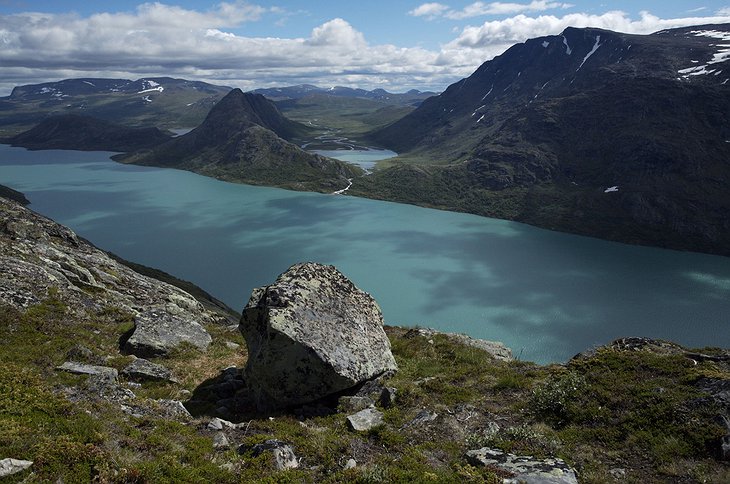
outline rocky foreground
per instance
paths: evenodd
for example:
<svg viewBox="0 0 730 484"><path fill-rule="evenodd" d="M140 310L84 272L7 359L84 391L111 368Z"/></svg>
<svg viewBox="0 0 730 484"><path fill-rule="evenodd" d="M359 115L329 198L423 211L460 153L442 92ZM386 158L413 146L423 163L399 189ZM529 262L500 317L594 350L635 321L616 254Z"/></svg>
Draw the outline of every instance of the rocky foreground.
<svg viewBox="0 0 730 484"><path fill-rule="evenodd" d="M61 226L9 200L0 198L0 482L524 482L547 483L604 482L729 482L730 352L720 349L688 350L672 343L628 337L576 356L564 365L543 366L515 360L503 345L419 328L384 327L378 304L333 267L310 263L296 264L270 285L254 289L238 326L175 286L138 274Z"/></svg>

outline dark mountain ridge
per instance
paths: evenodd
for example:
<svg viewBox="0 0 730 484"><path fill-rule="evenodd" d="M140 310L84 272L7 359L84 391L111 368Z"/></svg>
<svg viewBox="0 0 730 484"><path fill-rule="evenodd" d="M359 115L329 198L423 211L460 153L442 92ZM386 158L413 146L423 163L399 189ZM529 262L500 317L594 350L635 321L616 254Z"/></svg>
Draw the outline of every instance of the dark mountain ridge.
<svg viewBox="0 0 730 484"><path fill-rule="evenodd" d="M71 114L48 117L34 128L6 140L13 146L19 146L34 150L57 149L93 151L116 151L125 152L154 147L172 138L157 128L131 128L91 117Z"/></svg>
<svg viewBox="0 0 730 484"><path fill-rule="evenodd" d="M567 29L560 35L528 40L483 65L469 77L450 86L443 94L429 99L410 114L371 135L372 139L420 163L395 165L353 185L353 193L374 193L378 197L522 221L543 227L627 242L730 255L730 122L730 69L723 73L724 62L730 59L730 25L710 25L669 30L646 36L622 34L598 29Z"/></svg>
<svg viewBox="0 0 730 484"><path fill-rule="evenodd" d="M403 93L392 93L380 88L368 91L364 89L340 86L336 86L329 88L323 88L318 86L306 84L290 86L278 88L264 88L256 89L251 92L263 95L272 100L277 102L282 101L303 99L315 95L322 95L339 97L367 99L381 102L386 104L405 105L415 105L420 104L423 100L436 94L436 93L428 91L421 91L413 89Z"/></svg>
<svg viewBox="0 0 730 484"><path fill-rule="evenodd" d="M253 184L263 184L301 190L330 191L341 189L348 185L348 179L360 173L358 168L339 161L306 152L286 140L309 130L303 125L286 119L271 101L258 94L244 93L239 89L234 89L228 94L212 109L202 124L188 133L151 149L115 157L116 161L146 165L179 168L222 179Z"/></svg>

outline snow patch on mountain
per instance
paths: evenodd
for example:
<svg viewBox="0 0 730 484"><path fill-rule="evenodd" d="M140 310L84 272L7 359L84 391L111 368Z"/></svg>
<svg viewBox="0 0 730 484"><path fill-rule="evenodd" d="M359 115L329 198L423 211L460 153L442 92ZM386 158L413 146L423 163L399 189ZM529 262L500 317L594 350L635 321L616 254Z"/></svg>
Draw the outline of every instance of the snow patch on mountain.
<svg viewBox="0 0 730 484"><path fill-rule="evenodd" d="M164 91L164 87L160 86L156 87L155 87L143 90L138 92L137 94L139 94L151 92L162 92Z"/></svg>
<svg viewBox="0 0 730 484"><path fill-rule="evenodd" d="M600 46L600 35L596 35L596 41L591 51L587 53L587 54L582 61L576 72L581 69L587 60L597 51Z"/></svg>
<svg viewBox="0 0 730 484"><path fill-rule="evenodd" d="M564 36L562 36L563 40L563 44L565 45L566 49L566 54L571 56L572 50L569 45L566 37Z"/></svg>

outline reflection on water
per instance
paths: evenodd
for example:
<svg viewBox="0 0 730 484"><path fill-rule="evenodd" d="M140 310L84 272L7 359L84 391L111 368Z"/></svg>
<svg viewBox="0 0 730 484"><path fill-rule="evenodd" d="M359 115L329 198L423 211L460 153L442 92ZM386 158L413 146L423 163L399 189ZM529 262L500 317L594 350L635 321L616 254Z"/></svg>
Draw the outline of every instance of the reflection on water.
<svg viewBox="0 0 730 484"><path fill-rule="evenodd" d="M561 361L586 348L624 336L645 336L671 339L691 346L730 346L730 258L639 247L552 232L510 222L386 202L225 183L183 171L121 165L108 160L108 154L61 151L32 152L0 145L0 182L25 192L32 203L31 208L72 227L81 235L127 259L157 267L198 284L233 307L241 310L255 286L267 284L294 263L310 260L333 264L377 299L389 324L432 326L440 330L464 332L479 338L502 340L524 359L540 361Z"/></svg>

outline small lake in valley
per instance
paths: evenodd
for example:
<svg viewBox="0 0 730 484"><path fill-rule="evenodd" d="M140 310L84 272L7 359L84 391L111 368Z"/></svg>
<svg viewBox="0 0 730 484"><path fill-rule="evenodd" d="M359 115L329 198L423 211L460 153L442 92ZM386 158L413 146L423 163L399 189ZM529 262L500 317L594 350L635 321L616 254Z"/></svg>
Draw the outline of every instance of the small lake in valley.
<svg viewBox="0 0 730 484"><path fill-rule="evenodd" d="M107 152L29 151L0 144L0 183L24 192L31 201L33 209L68 226L90 241L127 259L158 268L194 282L239 311L245 305L253 288L270 283L293 263L311 260L335 265L359 287L371 293L380 304L387 324L424 326L504 342L522 359L544 362L566 360L581 350L625 336L644 336L668 339L690 346L730 346L730 258L634 246L548 231L517 223L348 196L325 195L227 183L183 171L123 165L111 161Z"/></svg>

